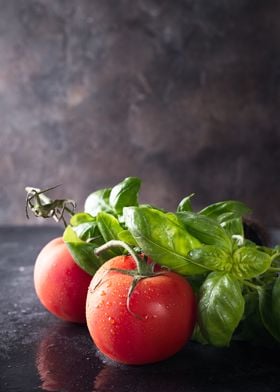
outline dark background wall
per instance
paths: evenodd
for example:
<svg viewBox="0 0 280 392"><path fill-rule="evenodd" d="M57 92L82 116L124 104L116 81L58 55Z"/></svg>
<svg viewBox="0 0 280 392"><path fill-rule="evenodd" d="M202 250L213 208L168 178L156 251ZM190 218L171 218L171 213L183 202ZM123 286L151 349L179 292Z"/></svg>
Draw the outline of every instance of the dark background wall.
<svg viewBox="0 0 280 392"><path fill-rule="evenodd" d="M63 187L54 193L58 196L66 196L76 199L81 210L86 196L95 189L113 185L128 175L140 176L143 180L141 200L173 210L181 198L192 192L196 193L195 203L196 209L208 203L230 198L239 199L251 206L260 221L271 226L280 226L280 115L279 111L280 47L280 1L234 0L180 0L167 1L143 0L28 0L0 0L0 224L25 224L24 203L26 184L43 188L62 183Z"/></svg>

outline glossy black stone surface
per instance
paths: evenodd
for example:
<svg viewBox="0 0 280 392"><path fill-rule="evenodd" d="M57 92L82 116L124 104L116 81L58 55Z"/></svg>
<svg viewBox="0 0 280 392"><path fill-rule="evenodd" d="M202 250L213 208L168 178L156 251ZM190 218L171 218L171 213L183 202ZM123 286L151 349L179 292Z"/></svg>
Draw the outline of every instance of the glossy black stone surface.
<svg viewBox="0 0 280 392"><path fill-rule="evenodd" d="M214 391L229 392L233 391L278 392L280 388L279 373L279 349L260 348L237 342L227 349L217 349L190 343L179 353L172 358L157 364L145 366L119 366L104 359L96 350L85 327L59 321L43 309L36 297L33 287L33 264L37 254L44 244L61 232L58 228L44 227L0 228L0 299L1 303L0 324L0 392L29 392L37 390L75 392L142 392L156 390L163 392L201 392Z"/></svg>

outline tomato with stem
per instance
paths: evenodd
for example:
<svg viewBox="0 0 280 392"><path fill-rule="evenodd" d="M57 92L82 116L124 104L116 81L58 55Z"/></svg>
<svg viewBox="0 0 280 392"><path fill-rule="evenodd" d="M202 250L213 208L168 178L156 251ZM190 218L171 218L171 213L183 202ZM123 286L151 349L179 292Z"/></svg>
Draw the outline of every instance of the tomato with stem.
<svg viewBox="0 0 280 392"><path fill-rule="evenodd" d="M176 273L162 269L154 270L153 264L144 262L143 258L130 249L131 255L118 256L104 263L96 273L91 282L88 293L86 307L87 325L91 336L96 346L105 356L120 363L137 365L156 362L168 358L180 350L192 335L196 319L196 301L192 288L186 279ZM110 241L107 245L100 247L97 253L99 253L109 246L128 246L118 241Z"/></svg>

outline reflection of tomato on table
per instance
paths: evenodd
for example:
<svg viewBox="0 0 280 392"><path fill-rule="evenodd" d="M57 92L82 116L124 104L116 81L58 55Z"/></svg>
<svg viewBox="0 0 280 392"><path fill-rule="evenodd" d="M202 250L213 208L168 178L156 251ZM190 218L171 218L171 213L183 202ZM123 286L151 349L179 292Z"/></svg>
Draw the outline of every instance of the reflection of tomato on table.
<svg viewBox="0 0 280 392"><path fill-rule="evenodd" d="M77 385L79 386L84 375L83 386L86 386L86 379L90 386L95 373L98 373L102 364L96 360L94 362L95 352L92 348L86 327L82 326L59 322L58 324L48 328L45 332L37 347L36 360L37 369L42 383L41 388L47 391L72 391L78 392Z"/></svg>

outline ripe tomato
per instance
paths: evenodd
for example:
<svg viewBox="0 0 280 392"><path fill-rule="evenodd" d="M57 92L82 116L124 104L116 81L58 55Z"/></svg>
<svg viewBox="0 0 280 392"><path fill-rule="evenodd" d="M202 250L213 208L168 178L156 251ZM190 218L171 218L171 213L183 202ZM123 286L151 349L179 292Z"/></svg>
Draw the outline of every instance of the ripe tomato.
<svg viewBox="0 0 280 392"><path fill-rule="evenodd" d="M129 308L127 303L128 293L133 277L118 271L109 270L113 268L131 270L136 269L136 264L131 256L118 256L103 264L95 275L90 285L87 298L86 311L87 325L91 336L98 349L106 356L116 361L127 364L142 364L155 362L170 357L182 348L192 334L196 318L196 302L192 288L184 278L175 273L162 270L160 275L144 278L138 282L129 299Z"/></svg>
<svg viewBox="0 0 280 392"><path fill-rule="evenodd" d="M47 310L56 316L66 321L81 323L85 323L85 308L87 292L92 276L83 271L74 261L64 242L62 236L49 242L40 252L36 260L34 270L34 280L35 290L40 301Z"/></svg>

